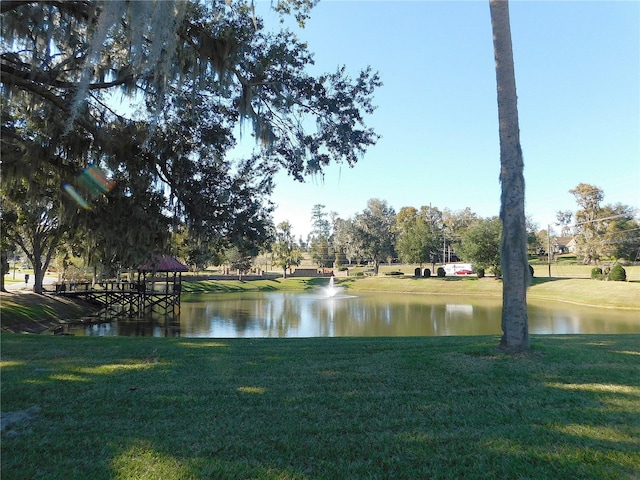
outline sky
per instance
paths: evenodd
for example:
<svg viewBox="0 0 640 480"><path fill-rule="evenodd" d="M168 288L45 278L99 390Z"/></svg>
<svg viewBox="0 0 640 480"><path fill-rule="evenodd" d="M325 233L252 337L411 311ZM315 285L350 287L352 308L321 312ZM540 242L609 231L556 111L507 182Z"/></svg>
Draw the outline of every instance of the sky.
<svg viewBox="0 0 640 480"><path fill-rule="evenodd" d="M498 121L493 47L488 1L352 1L320 0L303 30L294 29L314 54L313 73L332 72L344 64L353 77L369 65L378 72L384 85L374 93L375 112L365 120L382 137L354 166L332 165L322 177L310 177L302 184L283 173L276 176L274 223L291 222L294 235L305 238L311 229L311 213L315 204L325 205L324 211L346 219L366 209L369 198L384 200L397 212L404 206L429 206L455 211L469 208L481 217L498 216L500 206ZM575 197L568 192L580 183L594 184L604 191L604 204L622 203L640 209L640 1L529 1L511 0L510 9L521 141L525 164L526 212L542 230L555 223L557 210L577 211ZM268 28L278 29L278 17L268 12L269 1L259 0L256 9Z"/></svg>

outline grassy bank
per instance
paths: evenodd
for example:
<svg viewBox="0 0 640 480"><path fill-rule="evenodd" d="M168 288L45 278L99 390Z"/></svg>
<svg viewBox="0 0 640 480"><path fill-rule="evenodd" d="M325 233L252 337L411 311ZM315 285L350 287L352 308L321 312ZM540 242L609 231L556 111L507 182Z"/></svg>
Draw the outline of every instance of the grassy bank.
<svg viewBox="0 0 640 480"><path fill-rule="evenodd" d="M640 309L640 282L606 282L589 279L569 278L535 278L528 292L529 298L561 301L593 306ZM480 279L474 277L417 278L406 275L402 276L346 277L335 279L336 283L352 292L391 292L421 294L470 295L489 297L502 297L502 283L491 277ZM329 283L326 278L289 278L285 279L240 281L228 280L189 282L183 283L183 291L187 293L212 292L272 291L281 290L299 291L314 290Z"/></svg>
<svg viewBox="0 0 640 480"><path fill-rule="evenodd" d="M511 358L496 353L497 337L442 337L438 338L237 340L49 337L3 334L2 339L2 411L6 418L17 420L2 433L2 478L90 479L265 479L408 478L472 479L525 478L638 479L640 467L640 336L534 336L532 352Z"/></svg>
<svg viewBox="0 0 640 480"><path fill-rule="evenodd" d="M551 262L551 278L590 278L592 268L596 265L584 265L576 261L559 260ZM381 264L379 273L383 274L396 271L400 271L407 275L413 275L415 268L419 266L414 264ZM549 266L546 262L534 260L529 262L534 269L535 277L549 277ZM627 279L631 281L640 281L640 265L625 265ZM371 267L358 267L349 269L351 273L361 272ZM423 265L423 267L430 268L434 276L438 265L433 270L431 265ZM600 267L611 266L611 262L599 265Z"/></svg>
<svg viewBox="0 0 640 480"><path fill-rule="evenodd" d="M59 324L60 320L72 320L81 318L96 310L96 306L78 299L73 299L44 295L40 295L30 292L22 292L0 293L0 319L2 331L38 333Z"/></svg>

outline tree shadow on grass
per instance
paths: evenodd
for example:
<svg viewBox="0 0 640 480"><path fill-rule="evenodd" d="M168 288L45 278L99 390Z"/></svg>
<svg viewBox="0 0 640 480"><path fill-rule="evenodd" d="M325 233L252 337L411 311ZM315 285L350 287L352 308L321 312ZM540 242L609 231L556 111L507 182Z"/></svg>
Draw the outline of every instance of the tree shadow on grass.
<svg viewBox="0 0 640 480"><path fill-rule="evenodd" d="M309 277L311 278L306 278L301 281L301 283L306 291L310 290L314 290L319 288L329 286L329 278L317 277Z"/></svg>
<svg viewBox="0 0 640 480"><path fill-rule="evenodd" d="M544 284L558 281L567 280L567 278L559 277L533 277L531 280L531 286Z"/></svg>
<svg viewBox="0 0 640 480"><path fill-rule="evenodd" d="M233 340L191 339L87 339L11 336L3 341L3 409L25 409L35 401L41 409L40 417L2 445L2 469L7 478L120 478L147 475L165 479L214 478L587 478L633 478L640 461L638 450L640 380L637 365L639 336L555 336L532 338L534 355L510 356L495 353L496 337L449 338Z"/></svg>

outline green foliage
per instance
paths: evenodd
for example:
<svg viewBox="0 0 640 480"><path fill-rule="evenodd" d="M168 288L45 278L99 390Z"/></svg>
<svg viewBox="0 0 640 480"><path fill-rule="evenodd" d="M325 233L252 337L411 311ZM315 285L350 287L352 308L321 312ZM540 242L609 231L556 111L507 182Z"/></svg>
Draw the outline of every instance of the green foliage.
<svg viewBox="0 0 640 480"><path fill-rule="evenodd" d="M493 267L492 271L494 275L496 278L500 278L502 277L502 273L501 266L499 266L494 268Z"/></svg>
<svg viewBox="0 0 640 480"><path fill-rule="evenodd" d="M2 242L4 246L17 246L25 254L34 271L34 291L41 294L43 290L42 282L45 272L54 256L57 249L76 225L76 219L64 212L62 194L59 187L60 178L55 170L45 164L42 170L33 172L30 179L10 179L6 176L1 176L0 200L2 215Z"/></svg>
<svg viewBox="0 0 640 480"><path fill-rule="evenodd" d="M333 251L333 248L330 244L327 237L313 237L310 243L309 251L312 261L319 267L332 267L335 259L335 255Z"/></svg>
<svg viewBox="0 0 640 480"><path fill-rule="evenodd" d="M463 233L461 242L456 251L461 258L466 261L473 264L476 269L490 269L495 275L499 271L500 265L500 240L502 228L500 221L496 216L492 218L480 220L471 226Z"/></svg>
<svg viewBox="0 0 640 480"><path fill-rule="evenodd" d="M361 250L365 257L373 261L375 274L377 274L380 263L393 255L396 236L394 228L396 221L394 209L388 205L386 201L377 199L369 199L367 203L367 207L360 213L355 216L354 225L354 231L357 243L361 246Z"/></svg>
<svg viewBox="0 0 640 480"><path fill-rule="evenodd" d="M602 268L598 267L595 267L591 269L591 278L594 279L602 279L603 277L603 272Z"/></svg>
<svg viewBox="0 0 640 480"><path fill-rule="evenodd" d="M419 213L414 207L405 207L396 215L396 227L398 234L396 245L396 250L401 260L406 263L414 263L421 264L431 261L436 255L439 249L442 237L441 226L441 216L438 210L430 207L422 207Z"/></svg>
<svg viewBox="0 0 640 480"><path fill-rule="evenodd" d="M96 262L134 265L143 252L168 249L168 230L186 224L190 238L197 244L213 245L217 253L233 245L247 251L268 241L272 226L270 198L273 174L282 167L299 181L307 174L320 173L330 163L354 164L379 137L365 125L365 117L374 112L373 93L381 84L379 76L368 67L351 79L343 66L328 74L309 75L308 68L314 62L306 44L288 30L268 32L249 1L205 2L188 1L108 2L94 0L79 2L3 2L1 27L4 44L1 78L3 186L18 183L55 170L57 187L69 181L89 163L103 167L118 187L105 198L100 198L81 219L85 228L74 233L86 239L85 249ZM252 159L228 159L243 121L249 120L260 149ZM303 24L315 0L280 1L272 7L280 13L292 14ZM122 93L135 113L118 114L112 110L111 98Z"/></svg>
<svg viewBox="0 0 640 480"><path fill-rule="evenodd" d="M354 220L347 220L338 218L335 222L333 240L333 244L337 255L342 256L350 263L362 261L365 256L362 231L357 227Z"/></svg>
<svg viewBox="0 0 640 480"><path fill-rule="evenodd" d="M608 276L609 280L616 281L626 281L627 277L626 276L626 270L619 264L617 264L613 266L609 272Z"/></svg>
<svg viewBox="0 0 640 480"><path fill-rule="evenodd" d="M635 215L635 209L631 206L620 204L612 204L601 205L604 198L604 192L599 187L581 183L574 189L570 190L580 208L576 214L577 230L576 235L577 251L585 263L596 262L603 258L633 260L640 247L640 237L636 234L640 226Z"/></svg>
<svg viewBox="0 0 640 480"><path fill-rule="evenodd" d="M312 212L311 223L313 228L310 234L311 238L329 238L331 235L331 224L327 218L327 214L324 210L325 206L321 204L317 204L313 206Z"/></svg>
<svg viewBox="0 0 640 480"><path fill-rule="evenodd" d="M276 235L276 240L272 246L273 260L274 265L283 268L283 276L286 277L286 272L290 267L299 265L303 259L303 255L299 248L295 243L291 230L292 228L290 223L285 221L280 223L277 228Z"/></svg>
<svg viewBox="0 0 640 480"><path fill-rule="evenodd" d="M236 270L242 273L247 272L251 268L253 260L251 253L240 250L238 247L232 247L225 252L225 259L229 266L231 270Z"/></svg>

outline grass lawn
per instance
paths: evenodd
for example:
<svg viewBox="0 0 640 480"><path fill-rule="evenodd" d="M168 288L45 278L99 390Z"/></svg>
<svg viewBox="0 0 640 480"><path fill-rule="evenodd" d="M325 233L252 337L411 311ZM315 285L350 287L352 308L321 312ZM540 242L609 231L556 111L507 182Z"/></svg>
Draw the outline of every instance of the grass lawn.
<svg viewBox="0 0 640 480"><path fill-rule="evenodd" d="M2 479L295 479L417 478L530 479L637 479L640 474L640 336L535 336L531 353L511 357L496 353L497 337L450 337L355 339L244 339L240 340L66 337L2 334L2 422L23 413L23 418L2 431Z"/></svg>
<svg viewBox="0 0 640 480"><path fill-rule="evenodd" d="M556 277L565 278L569 277L578 278L590 278L592 269L596 265L584 265L574 261L558 260L551 263L551 277ZM406 275L413 275L415 269L419 265L395 264L384 264L380 266L380 273L384 274L395 271L401 271ZM532 260L530 263L534 269L534 273L536 277L549 277L549 267L547 263L535 260ZM640 281L640 265L624 265L628 281ZM370 267L356 267L349 270L354 273L360 272ZM423 265L423 267L432 269L431 265ZM435 269L431 272L435 276ZM600 265L603 269L605 265ZM607 263L606 265L611 265L611 263ZM441 265L436 265L436 268Z"/></svg>

